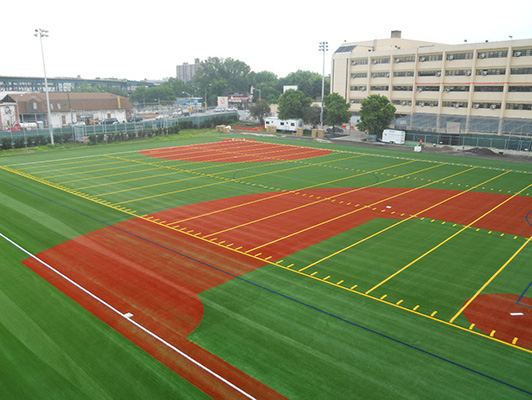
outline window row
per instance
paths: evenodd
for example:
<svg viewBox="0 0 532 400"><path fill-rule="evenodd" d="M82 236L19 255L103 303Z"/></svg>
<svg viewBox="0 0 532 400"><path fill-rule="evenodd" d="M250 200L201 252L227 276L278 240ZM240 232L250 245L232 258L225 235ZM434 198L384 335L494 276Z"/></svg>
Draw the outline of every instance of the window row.
<svg viewBox="0 0 532 400"><path fill-rule="evenodd" d="M504 85L474 85L473 87L475 92L504 92ZM457 85L455 86L444 86L444 92L470 92L470 86L466 85ZM440 85L419 85L416 91L422 92L426 91L431 92L435 92L440 91ZM532 92L532 86L509 86L508 91L511 92ZM395 85L391 87L393 91L413 91L413 85ZM371 90L385 91L389 91L389 86L383 85L379 86L375 85L376 86L370 86ZM367 86L350 86L351 91L363 91L367 90Z"/></svg>
<svg viewBox="0 0 532 400"><path fill-rule="evenodd" d="M504 58L508 57L508 49L502 50L478 51L478 59L500 58ZM473 59L474 55L473 50L468 52L462 52L447 54L446 59L447 61L460 60L468 60ZM419 55L418 57L419 62L441 61L443 58L443 54L427 54L425 55ZM512 55L513 57L532 56L532 48L524 48L522 49L517 49L513 50ZM416 55L409 55L407 56L398 56L393 58L393 62L398 63L407 63L416 61ZM390 57L371 58L371 64L385 64L390 63ZM351 65L368 65L368 58L351 59Z"/></svg>
<svg viewBox="0 0 532 400"><path fill-rule="evenodd" d="M507 70L504 68L491 68L489 69L477 69L474 73L478 76L505 75ZM470 76L473 72L470 70L459 69L461 70L445 70L445 76ZM532 74L532 67L523 67L521 68L511 68L510 73L512 75L528 75ZM437 76L436 77L441 76L441 70L418 70L418 76L423 77ZM414 71L396 71L392 73L394 77L414 77L415 75ZM371 78L386 78L390 77L390 72L376 72L371 74ZM367 78L368 74L364 72L350 74L352 79L361 78Z"/></svg>
<svg viewBox="0 0 532 400"><path fill-rule="evenodd" d="M480 109L501 110L501 103L497 103L483 102L485 103L475 102L472 107L475 109ZM532 103L506 103L506 110L532 110ZM441 103L443 108L468 108L468 102L450 102L446 101ZM420 100L416 101L415 105L421 107L438 107L439 103L438 101L424 101ZM391 101L392 104L398 106L412 106L412 101L404 99L396 99ZM350 99L350 104L360 104L365 99Z"/></svg>

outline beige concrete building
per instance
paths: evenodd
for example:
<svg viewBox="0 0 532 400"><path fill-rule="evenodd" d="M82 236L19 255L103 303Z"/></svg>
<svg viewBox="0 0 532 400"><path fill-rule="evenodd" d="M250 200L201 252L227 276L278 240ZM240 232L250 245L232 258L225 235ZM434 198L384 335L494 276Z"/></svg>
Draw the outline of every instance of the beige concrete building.
<svg viewBox="0 0 532 400"><path fill-rule="evenodd" d="M532 135L532 39L474 43L451 45L414 40L402 39L400 31L392 31L391 37L387 39L347 43L342 44L332 56L331 91L340 94L351 103L351 110L356 114L360 109L361 101L369 95L378 94L388 97L397 109L397 115L393 125L398 128L437 132L462 133L478 133Z"/></svg>

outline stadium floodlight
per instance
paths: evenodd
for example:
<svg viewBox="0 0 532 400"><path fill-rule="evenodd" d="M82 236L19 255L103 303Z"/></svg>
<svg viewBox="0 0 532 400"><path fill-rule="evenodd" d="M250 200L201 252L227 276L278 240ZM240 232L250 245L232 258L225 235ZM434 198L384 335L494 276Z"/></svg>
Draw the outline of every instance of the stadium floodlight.
<svg viewBox="0 0 532 400"><path fill-rule="evenodd" d="M43 64L44 76L45 86L45 90L47 105L48 125L50 136L51 144L54 145L53 128L51 118L50 103L49 96L49 92L47 78L45 62L43 46L42 37L48 37L48 31L40 28L35 29L34 36L39 38L40 42L42 59Z"/></svg>
<svg viewBox="0 0 532 400"><path fill-rule="evenodd" d="M328 52L328 42L324 41L319 43L319 51L323 51L323 60L322 81L322 89L321 104L321 108L320 119L321 129L323 129L323 125L324 103L324 92L325 64L325 54L327 50Z"/></svg>

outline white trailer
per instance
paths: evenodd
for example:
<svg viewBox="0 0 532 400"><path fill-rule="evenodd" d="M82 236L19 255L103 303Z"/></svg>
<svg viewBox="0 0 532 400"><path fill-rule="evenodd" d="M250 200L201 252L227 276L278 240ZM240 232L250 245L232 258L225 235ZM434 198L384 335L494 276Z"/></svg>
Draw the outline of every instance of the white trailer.
<svg viewBox="0 0 532 400"><path fill-rule="evenodd" d="M303 119L295 119L281 120L276 117L265 117L264 120L266 129L269 126L275 126L277 131L281 131L296 132L298 128L303 128Z"/></svg>
<svg viewBox="0 0 532 400"><path fill-rule="evenodd" d="M382 138L382 142L386 143L395 144L405 144L405 138L406 136L405 131L395 130L390 129L386 129L383 131Z"/></svg>

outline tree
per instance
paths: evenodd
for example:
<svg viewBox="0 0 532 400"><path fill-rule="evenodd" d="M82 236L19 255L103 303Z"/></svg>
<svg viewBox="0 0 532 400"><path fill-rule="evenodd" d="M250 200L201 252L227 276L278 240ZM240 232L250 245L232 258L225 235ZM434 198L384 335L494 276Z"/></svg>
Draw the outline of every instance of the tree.
<svg viewBox="0 0 532 400"><path fill-rule="evenodd" d="M352 114L349 110L350 105L346 101L344 98L337 93L333 93L324 97L324 105L327 111L326 118L327 124L333 126L344 123L349 122Z"/></svg>
<svg viewBox="0 0 532 400"><path fill-rule="evenodd" d="M274 73L266 71L260 72L251 72L249 75L249 80L250 86L254 87L254 101L257 101L261 99L269 103L277 103L282 92L278 87L278 78Z"/></svg>
<svg viewBox="0 0 532 400"><path fill-rule="evenodd" d="M392 105L387 97L379 95L371 95L364 99L361 103L360 116L361 120L357 125L358 129L368 131L372 134L381 135L384 129L389 126L394 117L396 110L396 108Z"/></svg>
<svg viewBox="0 0 532 400"><path fill-rule="evenodd" d="M259 119L260 123L264 125L264 116L270 113L270 108L269 104L264 101L261 101L261 100L256 102L249 105L249 109L250 115L258 119Z"/></svg>
<svg viewBox="0 0 532 400"><path fill-rule="evenodd" d="M297 70L299 71L291 73L286 77L279 80L279 85L281 92L284 85L296 85L299 91L300 90L313 99L321 98L322 79L322 75L318 73L307 71ZM328 94L330 86L330 78L325 78L325 95Z"/></svg>
<svg viewBox="0 0 532 400"><path fill-rule="evenodd" d="M279 98L279 102L278 113L280 119L303 118L305 115L313 100L300 90L289 89Z"/></svg>
<svg viewBox="0 0 532 400"><path fill-rule="evenodd" d="M312 125L314 127L320 124L321 120L321 107L315 106L310 106L306 111L304 117L303 115L303 120L308 124Z"/></svg>

